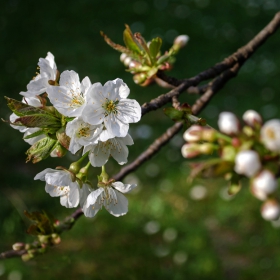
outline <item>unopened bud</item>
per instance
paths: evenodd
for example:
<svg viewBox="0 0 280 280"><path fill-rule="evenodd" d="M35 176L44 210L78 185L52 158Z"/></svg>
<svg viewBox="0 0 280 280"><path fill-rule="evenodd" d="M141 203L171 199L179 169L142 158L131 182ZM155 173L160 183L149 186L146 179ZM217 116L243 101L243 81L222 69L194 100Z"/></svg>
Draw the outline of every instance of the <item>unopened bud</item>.
<svg viewBox="0 0 280 280"><path fill-rule="evenodd" d="M199 147L201 145L193 143L188 143L190 144L184 144L181 149L181 150L183 157L188 158L192 158L198 156L200 154Z"/></svg>
<svg viewBox="0 0 280 280"><path fill-rule="evenodd" d="M261 164L258 153L256 151L250 150L243 150L245 151L240 151L236 156L235 161L235 165L234 169L236 173L246 175L247 177L251 177L255 175L261 168Z"/></svg>
<svg viewBox="0 0 280 280"><path fill-rule="evenodd" d="M32 256L31 256L28 254L23 254L21 257L22 260L26 262L27 261L28 261L34 257Z"/></svg>
<svg viewBox="0 0 280 280"><path fill-rule="evenodd" d="M120 60L123 64L125 62L123 61L127 58L127 54L126 53L122 53L120 56Z"/></svg>
<svg viewBox="0 0 280 280"><path fill-rule="evenodd" d="M180 49L184 47L185 47L189 40L189 36L187 35L180 35L176 37L174 41L174 47Z"/></svg>
<svg viewBox="0 0 280 280"><path fill-rule="evenodd" d="M132 68L137 68L141 66L141 63L140 63L136 61L132 60L129 64L129 66L127 67Z"/></svg>
<svg viewBox="0 0 280 280"><path fill-rule="evenodd" d="M280 120L278 119L273 119L268 121L262 126L261 131L261 140L268 150L275 152L280 152Z"/></svg>
<svg viewBox="0 0 280 280"><path fill-rule="evenodd" d="M239 122L237 118L233 113L227 112L223 112L219 114L218 125L220 131L228 135L237 134L239 131Z"/></svg>
<svg viewBox="0 0 280 280"><path fill-rule="evenodd" d="M126 67L128 67L130 63L132 60L132 58L128 56L124 59L124 61L123 62Z"/></svg>
<svg viewBox="0 0 280 280"><path fill-rule="evenodd" d="M12 245L13 250L18 251L25 249L25 244L20 242L16 243Z"/></svg>
<svg viewBox="0 0 280 280"><path fill-rule="evenodd" d="M213 153L214 149L213 145L210 143L204 143L199 145L199 150L201 154L207 154L205 155Z"/></svg>
<svg viewBox="0 0 280 280"><path fill-rule="evenodd" d="M252 110L247 110L243 115L243 119L247 125L254 127L257 125L261 125L262 123L262 119L260 115L256 111Z"/></svg>
<svg viewBox="0 0 280 280"><path fill-rule="evenodd" d="M137 84L141 84L146 81L147 77L144 73L137 73L139 74L135 74L133 77L134 82Z"/></svg>
<svg viewBox="0 0 280 280"><path fill-rule="evenodd" d="M270 194L274 192L276 190L277 186L277 181L275 177L271 172L267 170L264 170L260 173L253 179L252 184L253 188L256 190L258 190L263 192L266 194Z"/></svg>
<svg viewBox="0 0 280 280"><path fill-rule="evenodd" d="M52 243L56 245L61 243L61 239L59 235L57 234L52 234Z"/></svg>
<svg viewBox="0 0 280 280"><path fill-rule="evenodd" d="M271 200L267 200L262 206L261 209L261 213L262 217L266 220L274 220L278 218L280 213L280 207L278 202L274 199L269 199Z"/></svg>
<svg viewBox="0 0 280 280"><path fill-rule="evenodd" d="M185 141L190 142L197 142L201 140L201 133L203 129L201 126L197 125L193 125L190 127L184 132L183 137Z"/></svg>

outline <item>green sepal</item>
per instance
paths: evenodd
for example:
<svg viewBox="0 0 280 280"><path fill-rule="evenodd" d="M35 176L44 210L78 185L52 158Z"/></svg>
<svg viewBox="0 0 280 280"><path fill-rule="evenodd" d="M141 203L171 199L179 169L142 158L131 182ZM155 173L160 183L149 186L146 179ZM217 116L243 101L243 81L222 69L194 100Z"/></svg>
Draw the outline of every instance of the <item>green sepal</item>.
<svg viewBox="0 0 280 280"><path fill-rule="evenodd" d="M238 183L231 183L228 190L228 194L230 195L234 195L236 194L241 190L241 186L240 182L236 182Z"/></svg>
<svg viewBox="0 0 280 280"><path fill-rule="evenodd" d="M46 137L41 139L31 146L26 152L27 156L26 162L32 161L32 163L36 163L48 157L52 151L55 147L55 145L57 142L57 140L50 137L51 136L46 136Z"/></svg>
<svg viewBox="0 0 280 280"><path fill-rule="evenodd" d="M56 130L56 135L57 139L62 146L68 150L69 149L70 141L71 140L70 137L66 135L65 131L65 127L61 127L57 132Z"/></svg>
<svg viewBox="0 0 280 280"><path fill-rule="evenodd" d="M165 115L169 117L171 120L175 121L179 121L183 119L185 113L183 112L185 111L180 111L171 107L167 107L169 108L164 108L163 110Z"/></svg>
<svg viewBox="0 0 280 280"><path fill-rule="evenodd" d="M135 53L139 55L142 55L143 53L141 46L137 41L134 36L128 25L125 25L126 28L125 29L123 33L123 39L125 44L128 49Z"/></svg>
<svg viewBox="0 0 280 280"><path fill-rule="evenodd" d="M54 223L52 218L47 215L44 211L41 212L37 211L33 212L29 212L25 210L24 213L26 217L30 220L34 222L27 230L27 233L33 235L49 235L53 233L55 233Z"/></svg>
<svg viewBox="0 0 280 280"><path fill-rule="evenodd" d="M155 60L160 51L162 44L162 39L159 37L155 37L157 38L153 38L149 46L150 55L153 60Z"/></svg>
<svg viewBox="0 0 280 280"><path fill-rule="evenodd" d="M41 130L37 131L29 135L24 137L23 139L28 139L36 137L40 135L45 134L44 130Z"/></svg>

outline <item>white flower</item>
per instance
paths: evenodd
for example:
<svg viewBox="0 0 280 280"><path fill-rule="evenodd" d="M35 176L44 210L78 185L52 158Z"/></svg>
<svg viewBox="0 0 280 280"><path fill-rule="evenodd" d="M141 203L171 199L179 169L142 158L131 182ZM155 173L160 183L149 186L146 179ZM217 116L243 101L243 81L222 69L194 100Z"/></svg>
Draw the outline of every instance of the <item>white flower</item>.
<svg viewBox="0 0 280 280"><path fill-rule="evenodd" d="M86 95L87 91L91 85L90 79L87 77L84 78L80 84L79 75L74 71L67 71L62 72L60 79L60 86L54 86L47 89L48 96L50 100L53 105L62 115L70 117L77 117L81 115L86 103Z"/></svg>
<svg viewBox="0 0 280 280"><path fill-rule="evenodd" d="M275 152L279 152L280 150L280 120L278 119L273 119L268 121L262 126L261 131L261 141L264 143L265 147L271 151Z"/></svg>
<svg viewBox="0 0 280 280"><path fill-rule="evenodd" d="M247 124L251 126L255 126L256 124L260 124L262 123L262 119L260 115L256 111L252 110L247 110L243 115L243 119Z"/></svg>
<svg viewBox="0 0 280 280"><path fill-rule="evenodd" d="M266 194L270 194L274 192L276 190L277 186L277 181L275 177L271 172L267 170L264 170L254 178L252 182L252 185L254 189L264 192Z"/></svg>
<svg viewBox="0 0 280 280"><path fill-rule="evenodd" d="M133 141L130 135L128 133L127 136L122 138L116 137L117 138L112 138L108 140L105 142L100 141L96 144L85 146L84 151L85 154L88 151L90 151L89 155L89 159L93 167L100 167L104 165L108 161L109 157L110 156L111 156L121 165L125 164L127 161L128 153L128 149L126 145L132 145Z"/></svg>
<svg viewBox="0 0 280 280"><path fill-rule="evenodd" d="M276 200L272 199L266 201L265 202L262 206L261 211L261 213L262 217L266 220L274 220L278 218L280 213L280 208L279 204Z"/></svg>
<svg viewBox="0 0 280 280"><path fill-rule="evenodd" d="M38 64L38 65L40 69L40 73L32 80L31 80L27 86L27 92L20 92L21 95L28 97L39 95L45 92L46 92L47 88L52 87L49 83L49 80L54 81L56 80L57 72L57 67L52 53L48 52L46 58L40 58Z"/></svg>
<svg viewBox="0 0 280 280"><path fill-rule="evenodd" d="M218 124L219 130L224 133L229 135L238 133L239 131L239 122L237 118L233 113L227 112L223 112L219 114Z"/></svg>
<svg viewBox="0 0 280 280"><path fill-rule="evenodd" d="M108 81L103 87L100 83L93 84L89 89L87 95L88 100L83 112L82 116L85 122L95 125L101 124L103 121L108 133L108 137L112 138L115 137L123 137L127 135L129 127L129 123L134 123L139 121L141 117L141 108L139 104L136 100L126 99L130 92L127 85L120 79L116 79L112 81Z"/></svg>
<svg viewBox="0 0 280 280"><path fill-rule="evenodd" d="M128 210L128 202L125 196L120 193L128 193L138 185L134 184L132 185L128 184L124 184L121 182L114 182L108 186L104 186L100 187L96 190L91 192L88 196L86 202L84 203L83 210L85 217L94 217L99 210L104 206L107 211L111 214L117 217L121 216L126 214Z"/></svg>
<svg viewBox="0 0 280 280"><path fill-rule="evenodd" d="M35 176L34 180L46 181L45 189L48 194L53 197L60 197L60 201L61 205L70 208L77 207L81 201L81 206L83 205L85 200L83 192L88 193L88 185L84 184L82 189L80 189L79 185L76 181L72 181L71 173L67 171L63 170L58 170L47 168Z"/></svg>
<svg viewBox="0 0 280 280"><path fill-rule="evenodd" d="M31 145L32 145L41 139L45 137L45 135L43 134L27 139L24 139L25 137L30 135L40 130L40 128L30 128L23 126L21 126L10 124L13 128L18 130L23 133L24 133L23 140ZM36 97L26 97L22 99L22 102L31 106L37 107L41 107L42 106L41 102L39 98L35 96ZM10 116L10 122L13 123L20 117L13 113Z"/></svg>
<svg viewBox="0 0 280 280"><path fill-rule="evenodd" d="M87 123L84 122L82 118L76 118L70 122L67 123L66 130L66 135L67 135L71 138L69 147L69 151L74 154L83 146L86 146L98 142L98 138L103 129L103 125L91 125Z"/></svg>
<svg viewBox="0 0 280 280"><path fill-rule="evenodd" d="M240 151L236 156L235 161L235 165L234 169L236 173L246 175L247 177L251 177L255 175L261 168L261 164L258 153L252 150L243 150L245 151Z"/></svg>

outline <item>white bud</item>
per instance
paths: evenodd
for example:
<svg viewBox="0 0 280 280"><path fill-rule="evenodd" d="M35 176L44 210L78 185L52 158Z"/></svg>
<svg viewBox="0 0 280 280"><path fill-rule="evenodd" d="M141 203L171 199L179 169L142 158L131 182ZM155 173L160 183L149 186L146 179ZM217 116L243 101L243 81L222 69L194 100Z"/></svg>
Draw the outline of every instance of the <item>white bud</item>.
<svg viewBox="0 0 280 280"><path fill-rule="evenodd" d="M262 201L266 200L267 198L267 194L263 191L254 187L253 185L250 185L250 190L253 196L254 196L258 199Z"/></svg>
<svg viewBox="0 0 280 280"><path fill-rule="evenodd" d="M261 168L261 164L258 153L252 150L243 150L245 151L240 151L236 156L235 161L235 165L234 169L236 173L246 175L247 177L251 177L255 175Z"/></svg>
<svg viewBox="0 0 280 280"><path fill-rule="evenodd" d="M268 121L262 126L261 131L261 140L265 146L265 147L271 151L278 152L280 152L280 120L278 119L273 119Z"/></svg>
<svg viewBox="0 0 280 280"><path fill-rule="evenodd" d="M243 115L243 119L245 123L251 126L255 126L257 124L262 124L262 119L260 115L260 114L253 110L247 110Z"/></svg>
<svg viewBox="0 0 280 280"><path fill-rule="evenodd" d="M193 125L190 127L184 132L183 137L185 141L190 142L196 142L201 140L201 133L203 129L201 126L197 125Z"/></svg>
<svg viewBox="0 0 280 280"><path fill-rule="evenodd" d="M120 61L124 63L125 58L127 58L127 54L126 53L122 53L120 56Z"/></svg>
<svg viewBox="0 0 280 280"><path fill-rule="evenodd" d="M189 36L187 35L180 35L176 37L174 41L174 45L176 45L180 48L183 48L187 44L189 40Z"/></svg>
<svg viewBox="0 0 280 280"><path fill-rule="evenodd" d="M132 60L132 58L128 56L124 59L124 62L123 60L124 65L128 67L130 63Z"/></svg>
<svg viewBox="0 0 280 280"><path fill-rule="evenodd" d="M185 144L183 145L181 150L183 157L188 158L192 158L198 156L200 154L199 147L200 145L192 143L188 144Z"/></svg>
<svg viewBox="0 0 280 280"><path fill-rule="evenodd" d="M277 186L277 181L275 177L271 172L267 170L264 170L254 178L252 182L252 185L254 189L264 192L266 194L270 194L274 192L276 190Z"/></svg>
<svg viewBox="0 0 280 280"><path fill-rule="evenodd" d="M262 217L266 220L274 220L278 218L280 213L280 209L279 204L276 200L272 199L269 200L268 200L262 205L261 209L261 213Z"/></svg>
<svg viewBox="0 0 280 280"><path fill-rule="evenodd" d="M237 118L233 113L227 112L223 112L219 114L218 124L219 130L224 133L229 135L238 133L239 131L239 122Z"/></svg>

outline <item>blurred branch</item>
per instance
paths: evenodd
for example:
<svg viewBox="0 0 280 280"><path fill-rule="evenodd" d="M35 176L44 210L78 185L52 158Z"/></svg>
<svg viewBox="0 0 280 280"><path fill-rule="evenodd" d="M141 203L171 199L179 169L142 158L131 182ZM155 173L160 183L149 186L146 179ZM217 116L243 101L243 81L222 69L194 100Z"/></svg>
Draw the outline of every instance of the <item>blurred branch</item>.
<svg viewBox="0 0 280 280"><path fill-rule="evenodd" d="M45 252L46 247L51 247L56 245L54 244L47 244L41 243L36 240L31 244L27 244L21 243L21 246L26 248L27 249L17 250L12 250L0 253L0 260L4 259L17 257L21 257L25 260L29 259L30 254L35 255L41 254ZM55 225L56 233L60 234L65 231L70 230L76 222L83 214L82 210L83 209L79 208L69 216L66 217L62 222L58 221Z"/></svg>

